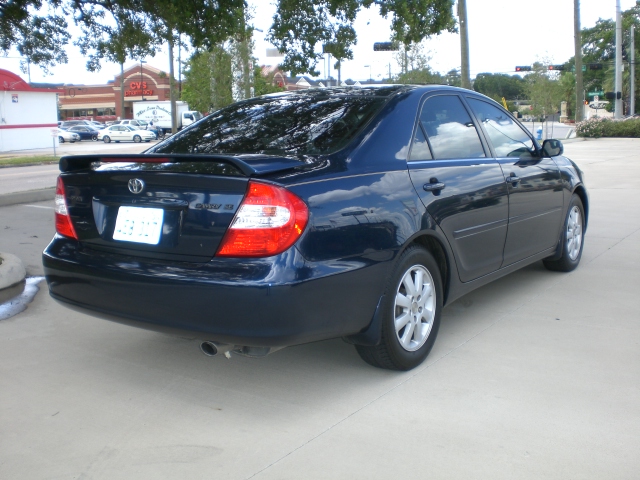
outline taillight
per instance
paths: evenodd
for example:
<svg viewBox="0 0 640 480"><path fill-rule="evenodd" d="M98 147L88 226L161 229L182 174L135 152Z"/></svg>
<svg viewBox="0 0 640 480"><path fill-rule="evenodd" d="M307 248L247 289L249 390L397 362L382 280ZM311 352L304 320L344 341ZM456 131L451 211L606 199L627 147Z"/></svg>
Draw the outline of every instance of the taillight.
<svg viewBox="0 0 640 480"><path fill-rule="evenodd" d="M293 245L303 232L308 222L308 209L305 203L297 196L284 188L272 185L250 181L247 193L222 241L216 256L235 257L264 257L278 254L286 250Z"/></svg>
<svg viewBox="0 0 640 480"><path fill-rule="evenodd" d="M76 233L68 213L64 185L60 176L59 176L57 180L55 199L55 216L56 230L58 234L73 238L78 240Z"/></svg>

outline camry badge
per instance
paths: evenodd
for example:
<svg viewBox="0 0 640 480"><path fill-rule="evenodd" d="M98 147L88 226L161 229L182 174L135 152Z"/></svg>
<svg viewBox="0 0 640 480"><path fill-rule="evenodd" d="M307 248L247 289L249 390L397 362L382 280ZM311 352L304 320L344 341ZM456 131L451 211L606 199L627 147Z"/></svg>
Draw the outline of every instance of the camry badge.
<svg viewBox="0 0 640 480"><path fill-rule="evenodd" d="M130 179L128 182L128 188L132 193L137 194L141 193L145 187L145 183L141 179L135 178L134 179Z"/></svg>

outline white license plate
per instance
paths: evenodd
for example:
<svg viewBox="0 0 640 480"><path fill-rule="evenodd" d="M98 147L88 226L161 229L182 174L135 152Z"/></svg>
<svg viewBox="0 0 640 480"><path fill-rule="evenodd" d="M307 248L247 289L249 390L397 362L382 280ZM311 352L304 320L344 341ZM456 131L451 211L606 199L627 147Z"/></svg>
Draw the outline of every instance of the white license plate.
<svg viewBox="0 0 640 480"><path fill-rule="evenodd" d="M119 208L113 238L115 240L158 245L162 231L164 209L152 208L128 207L124 206Z"/></svg>

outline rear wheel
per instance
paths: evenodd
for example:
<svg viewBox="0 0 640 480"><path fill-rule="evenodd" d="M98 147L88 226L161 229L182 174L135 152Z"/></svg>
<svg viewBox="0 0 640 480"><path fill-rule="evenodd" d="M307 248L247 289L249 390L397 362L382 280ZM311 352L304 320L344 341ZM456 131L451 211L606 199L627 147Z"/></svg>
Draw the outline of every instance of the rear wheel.
<svg viewBox="0 0 640 480"><path fill-rule="evenodd" d="M65 141L63 137L61 136L59 136L58 139L59 139L59 143L64 143Z"/></svg>
<svg viewBox="0 0 640 480"><path fill-rule="evenodd" d="M110 143L111 141L110 137L105 135L103 138L103 142L106 143Z"/></svg>
<svg viewBox="0 0 640 480"><path fill-rule="evenodd" d="M584 208L581 200L578 195L574 194L570 202L561 237L562 252L560 258L555 260L544 260L543 262L546 268L553 271L557 271L568 272L574 270L580 262L583 248L584 220Z"/></svg>
<svg viewBox="0 0 640 480"><path fill-rule="evenodd" d="M92 141L98 141L98 139L97 135L93 135L91 138Z"/></svg>
<svg viewBox="0 0 640 480"><path fill-rule="evenodd" d="M382 328L380 344L375 346L355 346L364 361L376 367L397 370L410 370L423 362L433 346L438 332L442 307L443 293L442 281L437 264L431 254L422 248L415 246L408 249L402 256L388 282L382 304Z"/></svg>
<svg viewBox="0 0 640 480"><path fill-rule="evenodd" d="M133 137L133 141L136 143L140 143L141 141L141 137L138 135L136 135Z"/></svg>

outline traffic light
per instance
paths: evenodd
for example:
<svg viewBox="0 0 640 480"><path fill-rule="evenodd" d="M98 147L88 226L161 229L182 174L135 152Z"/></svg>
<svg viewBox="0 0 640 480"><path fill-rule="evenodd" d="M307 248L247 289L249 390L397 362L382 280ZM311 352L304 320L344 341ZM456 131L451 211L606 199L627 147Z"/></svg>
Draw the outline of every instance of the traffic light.
<svg viewBox="0 0 640 480"><path fill-rule="evenodd" d="M563 64L559 65L550 65L548 66L548 70L556 70L560 71L565 70L565 65Z"/></svg>
<svg viewBox="0 0 640 480"><path fill-rule="evenodd" d="M589 101L588 100L584 100L584 105L588 105L589 103Z"/></svg>
<svg viewBox="0 0 640 480"><path fill-rule="evenodd" d="M603 64L599 63L592 63L588 65L590 71L591 70L602 70L603 68Z"/></svg>
<svg viewBox="0 0 640 480"><path fill-rule="evenodd" d="M531 71L532 69L532 67L530 66L516 66L515 69L516 72L525 71Z"/></svg>
<svg viewBox="0 0 640 480"><path fill-rule="evenodd" d="M376 51L397 51L398 49L397 45L396 45L392 42L375 42L373 46L373 50Z"/></svg>

